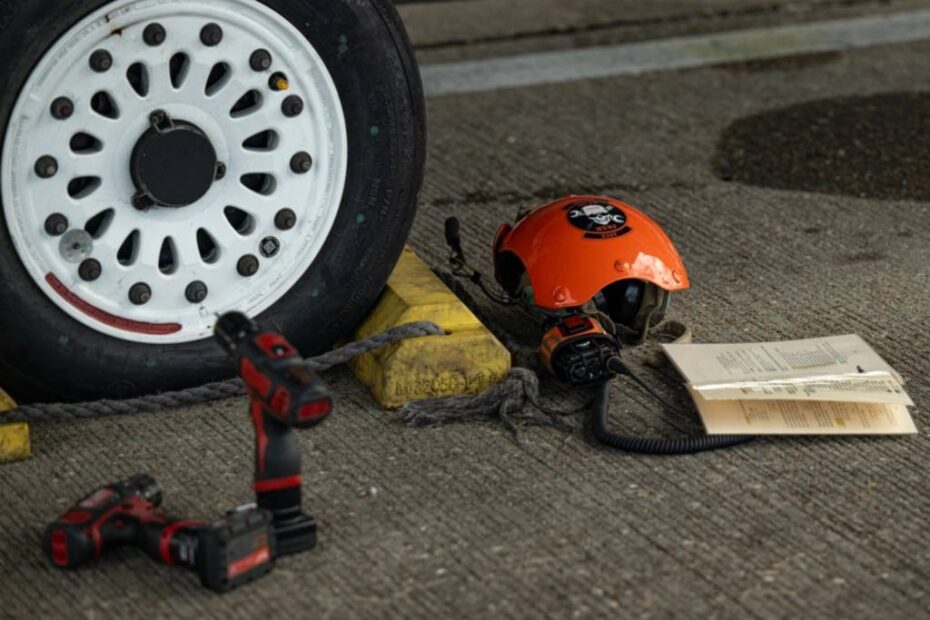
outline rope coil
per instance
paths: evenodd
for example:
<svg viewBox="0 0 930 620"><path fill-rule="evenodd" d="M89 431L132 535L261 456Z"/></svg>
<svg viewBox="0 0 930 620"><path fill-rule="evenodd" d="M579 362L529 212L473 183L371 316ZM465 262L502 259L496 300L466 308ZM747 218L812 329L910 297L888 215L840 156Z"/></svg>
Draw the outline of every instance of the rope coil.
<svg viewBox="0 0 930 620"><path fill-rule="evenodd" d="M153 413L175 408L196 405L244 395L244 386L239 378L178 391L122 400L103 400L86 403L62 403L23 405L9 413L0 416L0 422L34 422L57 423L108 416ZM446 334L443 329L431 322L416 322L396 327L371 337L357 341L318 356L306 359L303 365L316 372L323 371L345 363L366 353L412 338Z"/></svg>
<svg viewBox="0 0 930 620"><path fill-rule="evenodd" d="M562 418L578 411L577 409L561 411L550 409L542 405L540 398L539 378L535 372L525 368L517 367L510 370L502 382L489 388L478 396L468 395L435 398L409 402L400 409L402 421L412 427L424 427L480 420L499 421L513 433L518 443L524 443L519 426L540 426L571 430L571 426Z"/></svg>

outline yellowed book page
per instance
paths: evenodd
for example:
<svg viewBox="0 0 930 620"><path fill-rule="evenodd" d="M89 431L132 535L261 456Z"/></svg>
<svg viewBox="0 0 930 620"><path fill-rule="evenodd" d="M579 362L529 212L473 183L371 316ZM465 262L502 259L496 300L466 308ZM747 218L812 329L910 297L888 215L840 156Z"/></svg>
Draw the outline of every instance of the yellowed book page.
<svg viewBox="0 0 930 620"><path fill-rule="evenodd" d="M711 435L732 434L775 435L873 435L914 434L918 431L906 406L897 404L837 402L817 401L787 401L769 400L747 401L710 401L704 399L692 389L692 395L707 432Z"/></svg>
<svg viewBox="0 0 930 620"><path fill-rule="evenodd" d="M773 380L751 383L719 384L693 387L705 400L800 400L846 402L860 402L894 404L914 406L913 402L900 383L891 375L873 374L850 377L825 377Z"/></svg>
<svg viewBox="0 0 930 620"><path fill-rule="evenodd" d="M893 375L903 384L901 377L858 335L843 335L792 341L751 343L709 344L664 344L663 349L688 382L697 385L759 381L802 377L868 374L874 372Z"/></svg>
<svg viewBox="0 0 930 620"><path fill-rule="evenodd" d="M758 399L763 400L813 400L855 402L872 402L910 405L914 404L905 391L901 377L858 335L844 335L793 341L758 343L663 345L664 350L688 383L696 388L708 400Z"/></svg>

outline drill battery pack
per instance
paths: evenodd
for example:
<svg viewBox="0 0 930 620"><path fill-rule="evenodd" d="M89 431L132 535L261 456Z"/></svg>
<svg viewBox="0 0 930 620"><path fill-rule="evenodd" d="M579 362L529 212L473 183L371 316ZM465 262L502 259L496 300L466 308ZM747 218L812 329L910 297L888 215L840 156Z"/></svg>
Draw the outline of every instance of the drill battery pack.
<svg viewBox="0 0 930 620"><path fill-rule="evenodd" d="M218 592L226 592L264 576L273 570L277 553L277 544L271 511L249 508L230 512L223 518L210 525L201 532L197 553L197 566L203 586Z"/></svg>

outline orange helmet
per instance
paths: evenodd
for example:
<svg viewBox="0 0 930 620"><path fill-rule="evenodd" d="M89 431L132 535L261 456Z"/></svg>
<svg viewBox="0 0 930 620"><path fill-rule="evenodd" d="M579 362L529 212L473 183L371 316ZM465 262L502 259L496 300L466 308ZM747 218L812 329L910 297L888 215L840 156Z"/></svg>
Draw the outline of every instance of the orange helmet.
<svg viewBox="0 0 930 620"><path fill-rule="evenodd" d="M690 284L684 264L670 239L653 220L635 208L614 199L602 196L570 196L539 208L521 217L515 225L503 224L494 242L495 277L509 295L547 311L555 312L581 307L593 302L616 322L634 328L641 328L650 316L652 325L660 320L668 304L668 293L689 288Z"/></svg>

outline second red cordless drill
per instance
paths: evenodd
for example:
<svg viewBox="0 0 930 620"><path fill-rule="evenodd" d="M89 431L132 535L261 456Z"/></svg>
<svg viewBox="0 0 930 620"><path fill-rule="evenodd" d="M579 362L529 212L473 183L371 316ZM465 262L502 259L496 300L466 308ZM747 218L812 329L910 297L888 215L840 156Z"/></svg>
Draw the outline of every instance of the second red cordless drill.
<svg viewBox="0 0 930 620"><path fill-rule="evenodd" d="M215 328L216 338L233 358L251 401L251 416L255 431L255 475L254 486L258 507L269 510L273 515L279 555L287 555L312 549L316 543L316 524L314 518L303 513L301 499L301 456L298 441L293 429L314 427L328 417L333 407L332 398L319 376L305 367L303 359L292 345L280 334L260 330L257 324L241 313L229 313L219 319Z"/></svg>
<svg viewBox="0 0 930 620"><path fill-rule="evenodd" d="M106 486L89 494L47 528L43 540L43 549L56 567L74 569L98 558L108 550L120 546L135 546L144 550L150 557L167 565L183 566L197 571L204 586L220 592L227 591L266 574L273 568L276 553L274 532L270 513L252 508L233 511L220 520L210 524L189 520L170 519L161 511L162 493L156 481L148 475L140 474L130 479Z"/></svg>

